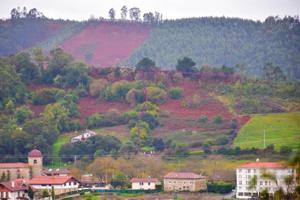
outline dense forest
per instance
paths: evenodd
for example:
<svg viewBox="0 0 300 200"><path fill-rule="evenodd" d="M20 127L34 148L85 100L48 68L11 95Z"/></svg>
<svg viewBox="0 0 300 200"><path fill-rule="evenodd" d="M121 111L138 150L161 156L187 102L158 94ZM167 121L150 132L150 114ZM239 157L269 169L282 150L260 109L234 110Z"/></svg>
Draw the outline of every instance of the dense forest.
<svg viewBox="0 0 300 200"><path fill-rule="evenodd" d="M209 17L171 20L149 21L146 15L143 19L132 20L122 19L118 20L110 15L110 19L96 18L81 22L49 19L33 9L28 11L11 12L11 19L0 21L0 55L9 55L31 47L38 46L48 51L58 46L62 47L69 52L75 52L74 47L79 53L75 57L80 59L84 55L92 55L97 62L89 63L98 66L103 66L103 60L114 65L128 65L133 66L144 57L148 57L154 60L159 67L166 69L174 69L177 59L187 56L195 61L198 68L209 65L215 67L227 66L234 67L239 71L253 77L261 77L265 64L270 63L281 68L288 79L300 79L300 25L298 17L287 17L283 18L269 17L263 22L233 18L225 18ZM132 31L136 38L113 34L115 37L108 37L109 41L99 40L98 46L111 44L109 51L103 52L96 48L90 49L91 44L88 38L96 34L101 38L107 38L101 27L106 30L109 23L111 32L124 30L124 23L140 24L139 28ZM81 37L80 46L66 45L66 41L72 41ZM123 46L129 51L120 56L124 50L118 47ZM127 44L137 44L133 47ZM150 24L150 34L148 34Z"/></svg>
<svg viewBox="0 0 300 200"><path fill-rule="evenodd" d="M261 76L263 66L267 63L272 63L281 67L288 77L300 79L300 24L298 19L290 17L282 19L274 17L268 17L263 23L235 18L217 18L209 17L207 18L181 19L177 20L167 20L157 26L148 39L141 47L134 51L128 62L135 65L142 57L149 57L156 61L157 65L166 68L174 68L178 58L188 56L192 58L196 62L199 67L205 65L218 66L220 67L224 65L234 67L244 68L249 75L256 76Z"/></svg>

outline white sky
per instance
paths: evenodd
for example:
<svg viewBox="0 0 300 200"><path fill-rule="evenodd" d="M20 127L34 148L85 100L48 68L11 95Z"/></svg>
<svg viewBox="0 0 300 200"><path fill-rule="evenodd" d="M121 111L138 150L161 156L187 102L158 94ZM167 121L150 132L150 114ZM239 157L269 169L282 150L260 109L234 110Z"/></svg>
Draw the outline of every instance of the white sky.
<svg viewBox="0 0 300 200"><path fill-rule="evenodd" d="M117 12L115 17L120 18L120 9L124 4L129 8L134 7L138 7L141 9L142 13L150 11L158 11L162 13L164 19L182 18L208 16L218 16L235 17L258 20L263 20L268 16L272 15L273 16L279 15L281 17L288 15L294 16L300 14L300 0L0 0L0 18L8 18L10 15L10 10L15 7L20 6L20 7L35 8L44 13L44 15L51 18L56 18L82 20L88 19L92 15L98 18L100 16L108 18L108 10L113 7Z"/></svg>

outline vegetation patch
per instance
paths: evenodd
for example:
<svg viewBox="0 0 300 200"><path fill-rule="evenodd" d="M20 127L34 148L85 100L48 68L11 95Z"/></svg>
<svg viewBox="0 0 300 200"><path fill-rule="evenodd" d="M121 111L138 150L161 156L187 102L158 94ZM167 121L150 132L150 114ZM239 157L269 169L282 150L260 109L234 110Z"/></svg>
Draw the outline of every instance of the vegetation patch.
<svg viewBox="0 0 300 200"><path fill-rule="evenodd" d="M239 132L237 137L234 142L234 145L243 148L250 148L254 147L259 148L264 148L264 131L265 133L265 146L273 144L275 147L275 149L279 149L282 146L288 146L294 149L299 148L300 132L300 113L283 113L279 114L273 114L259 115L253 116L249 122L241 128Z"/></svg>

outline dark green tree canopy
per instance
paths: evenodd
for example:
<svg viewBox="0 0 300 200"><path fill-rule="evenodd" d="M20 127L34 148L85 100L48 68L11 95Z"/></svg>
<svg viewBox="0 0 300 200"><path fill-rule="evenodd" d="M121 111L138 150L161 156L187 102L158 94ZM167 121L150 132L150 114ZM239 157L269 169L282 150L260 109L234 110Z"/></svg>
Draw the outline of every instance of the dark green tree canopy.
<svg viewBox="0 0 300 200"><path fill-rule="evenodd" d="M147 72L148 71L152 71L156 69L156 65L154 61L147 57L145 57L136 64L136 71L143 71Z"/></svg>
<svg viewBox="0 0 300 200"><path fill-rule="evenodd" d="M184 57L183 59L179 59L177 62L176 69L181 72L185 74L193 73L197 71L198 71L196 67L194 67L196 64L192 59L188 57Z"/></svg>

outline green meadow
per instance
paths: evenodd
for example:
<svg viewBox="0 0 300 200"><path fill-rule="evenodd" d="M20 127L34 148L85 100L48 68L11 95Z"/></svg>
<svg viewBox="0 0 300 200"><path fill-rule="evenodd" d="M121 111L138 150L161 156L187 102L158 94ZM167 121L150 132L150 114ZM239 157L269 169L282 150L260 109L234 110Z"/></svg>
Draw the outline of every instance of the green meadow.
<svg viewBox="0 0 300 200"><path fill-rule="evenodd" d="M254 147L259 148L264 148L264 134L265 136L265 142L266 146L273 144L277 150L282 146L288 146L294 149L299 149L300 143L300 113L275 113L277 114L255 115L253 116L250 121L241 128L234 142L234 146L238 146L242 148L250 148Z"/></svg>

